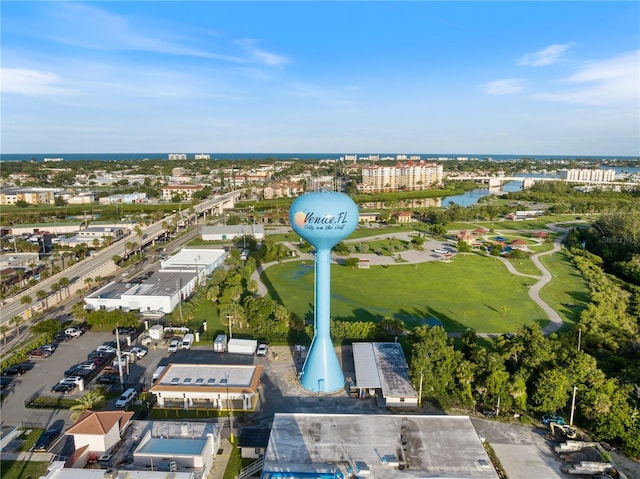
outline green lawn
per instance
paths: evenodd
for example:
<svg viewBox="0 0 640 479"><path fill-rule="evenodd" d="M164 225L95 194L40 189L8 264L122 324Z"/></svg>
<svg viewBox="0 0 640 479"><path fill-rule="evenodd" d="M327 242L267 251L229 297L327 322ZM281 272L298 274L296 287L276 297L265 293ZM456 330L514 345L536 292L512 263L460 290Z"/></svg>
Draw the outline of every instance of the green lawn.
<svg viewBox="0 0 640 479"><path fill-rule="evenodd" d="M0 476L4 479L26 479L31 478L36 479L46 474L49 464L48 462L20 461L12 461L4 460L0 462Z"/></svg>
<svg viewBox="0 0 640 479"><path fill-rule="evenodd" d="M579 318L580 312L585 308L586 304L589 300L587 284L565 253L561 250L560 253L544 256L540 259L544 265L553 274L553 280L541 290L541 298L557 311L567 323L576 323Z"/></svg>
<svg viewBox="0 0 640 479"><path fill-rule="evenodd" d="M344 320L369 320L378 321L386 317L400 318L410 327L428 322L430 318L436 318L443 322L448 332L463 331L469 326L479 332L513 332L522 324L536 322L543 326L549 321L540 308L528 298L527 290L536 280L510 275L503 264L494 258L475 255L459 255L452 263L432 262L412 265L376 266L366 269L354 269L333 265L331 284L332 293L331 314L333 318ZM263 280L270 290L271 298L282 302L289 310L307 319L312 318L314 269L312 263L291 262L269 267L263 275Z"/></svg>

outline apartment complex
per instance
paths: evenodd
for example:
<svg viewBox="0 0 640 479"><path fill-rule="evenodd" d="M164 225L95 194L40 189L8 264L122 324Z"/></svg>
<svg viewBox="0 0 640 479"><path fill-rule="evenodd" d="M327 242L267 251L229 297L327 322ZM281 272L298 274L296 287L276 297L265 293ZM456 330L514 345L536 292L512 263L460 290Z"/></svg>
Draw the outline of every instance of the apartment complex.
<svg viewBox="0 0 640 479"><path fill-rule="evenodd" d="M564 180L578 182L612 182L615 178L615 169L560 169L557 173L559 178Z"/></svg>
<svg viewBox="0 0 640 479"><path fill-rule="evenodd" d="M424 190L442 183L443 173L443 167L440 165L423 161L415 162L410 161L398 163L394 166L381 166L377 165L365 166L362 169L362 184L358 185L358 190L362 192L376 192L406 190L404 191Z"/></svg>
<svg viewBox="0 0 640 479"><path fill-rule="evenodd" d="M18 201L22 200L29 204L35 205L44 204L53 204L55 199L53 194L58 190L51 188L5 188L0 191L0 205L15 205Z"/></svg>
<svg viewBox="0 0 640 479"><path fill-rule="evenodd" d="M174 195L178 195L184 200L192 200L194 193L201 191L205 187L202 185L169 185L161 188L162 194L162 199L167 201L171 201Z"/></svg>

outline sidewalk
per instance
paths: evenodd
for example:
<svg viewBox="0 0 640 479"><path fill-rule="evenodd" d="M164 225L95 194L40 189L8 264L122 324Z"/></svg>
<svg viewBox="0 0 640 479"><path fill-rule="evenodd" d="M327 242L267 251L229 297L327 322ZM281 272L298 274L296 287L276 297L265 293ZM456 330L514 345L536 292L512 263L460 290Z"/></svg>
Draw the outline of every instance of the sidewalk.
<svg viewBox="0 0 640 479"><path fill-rule="evenodd" d="M232 450L232 446L228 439L222 438L220 445L221 453L216 454L213 466L210 472L209 471L208 479L221 479L224 477L225 473L230 457Z"/></svg>

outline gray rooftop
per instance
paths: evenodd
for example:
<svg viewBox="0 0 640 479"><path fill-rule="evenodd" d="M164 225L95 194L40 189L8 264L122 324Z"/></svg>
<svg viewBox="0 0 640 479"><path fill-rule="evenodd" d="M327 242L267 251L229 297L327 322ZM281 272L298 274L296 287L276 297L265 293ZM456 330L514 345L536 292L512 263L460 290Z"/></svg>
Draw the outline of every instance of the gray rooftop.
<svg viewBox="0 0 640 479"><path fill-rule="evenodd" d="M308 477L340 471L346 478L351 470L363 478L389 479L404 478L498 479L497 475L477 433L467 416L441 416L294 414L275 414L268 446L265 455L263 478L277 477L277 473L287 473L288 478L304 474Z"/></svg>
<svg viewBox="0 0 640 479"><path fill-rule="evenodd" d="M256 367L252 365L230 365L170 363L158 380L155 385L156 389L158 385L167 386L190 386L213 387L249 387L251 384L256 373Z"/></svg>
<svg viewBox="0 0 640 479"><path fill-rule="evenodd" d="M417 397L417 393L409 378L408 368L402 348L399 343L381 342L367 343L353 343L353 352L356 381L356 385L361 388L381 388L384 397Z"/></svg>

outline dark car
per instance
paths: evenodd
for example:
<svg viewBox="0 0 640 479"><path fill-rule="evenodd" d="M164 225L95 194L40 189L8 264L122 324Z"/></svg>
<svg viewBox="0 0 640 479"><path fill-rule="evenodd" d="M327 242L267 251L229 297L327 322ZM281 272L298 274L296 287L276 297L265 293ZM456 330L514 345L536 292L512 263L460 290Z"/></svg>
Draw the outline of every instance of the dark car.
<svg viewBox="0 0 640 479"><path fill-rule="evenodd" d="M45 451L51 446L54 441L61 433L63 429L64 425L64 420L58 420L53 423L51 427L44 431L37 441L33 447L33 451Z"/></svg>
<svg viewBox="0 0 640 479"><path fill-rule="evenodd" d="M116 334L116 329L118 333L118 334L122 336L130 336L134 337L138 334L137 328L133 327L119 327L112 330L112 334ZM115 348L116 344L115 341L113 341L112 344Z"/></svg>
<svg viewBox="0 0 640 479"><path fill-rule="evenodd" d="M118 375L114 374L105 374L101 376L99 376L95 381L99 384L117 384L120 380Z"/></svg>
<svg viewBox="0 0 640 479"><path fill-rule="evenodd" d="M106 363L110 361L115 357L115 353L111 353L104 351L94 351L90 353L89 352L88 359L90 360L94 358L99 358L105 362Z"/></svg>
<svg viewBox="0 0 640 479"><path fill-rule="evenodd" d="M19 364L10 367L6 369L2 372L3 375L12 376L20 376L25 373L29 371L29 369Z"/></svg>
<svg viewBox="0 0 640 479"><path fill-rule="evenodd" d="M27 357L30 358L44 359L49 357L52 353L48 351L37 348L37 349L32 350L27 353Z"/></svg>
<svg viewBox="0 0 640 479"><path fill-rule="evenodd" d="M77 386L76 384L69 382L63 382L55 385L51 388L51 392L65 393L73 391Z"/></svg>
<svg viewBox="0 0 640 479"><path fill-rule="evenodd" d="M64 375L66 376L70 376L74 375L83 368L81 366L80 364L77 364L68 369L64 371Z"/></svg>
<svg viewBox="0 0 640 479"><path fill-rule="evenodd" d="M67 342L74 338L73 337L63 332L59 332L54 338L54 342L61 343Z"/></svg>

